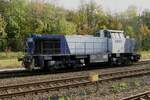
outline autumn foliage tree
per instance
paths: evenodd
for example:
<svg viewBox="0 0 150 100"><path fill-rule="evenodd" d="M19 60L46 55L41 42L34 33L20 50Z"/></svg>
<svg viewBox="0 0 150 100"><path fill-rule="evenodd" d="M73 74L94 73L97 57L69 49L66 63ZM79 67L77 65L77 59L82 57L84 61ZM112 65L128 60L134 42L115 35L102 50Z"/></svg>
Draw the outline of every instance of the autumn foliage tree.
<svg viewBox="0 0 150 100"><path fill-rule="evenodd" d="M3 42L3 47L7 47L11 46L12 50L17 51L21 50L23 45L23 40L27 37L34 33L35 34L66 34L64 35L77 34L83 35L88 34L92 34L101 29L107 29L124 30L126 34L137 39L139 43L139 48L142 50L149 50L150 48L150 10L145 10L140 14L139 15L136 7L132 5L128 7L128 9L122 12L117 13L113 13L104 11L101 5L99 5L93 0L89 3L87 3L82 0L82 1L78 9L74 10L69 10L62 7L60 7L55 4L41 0L0 0L0 31L1 37L4 37L8 39L7 42Z"/></svg>

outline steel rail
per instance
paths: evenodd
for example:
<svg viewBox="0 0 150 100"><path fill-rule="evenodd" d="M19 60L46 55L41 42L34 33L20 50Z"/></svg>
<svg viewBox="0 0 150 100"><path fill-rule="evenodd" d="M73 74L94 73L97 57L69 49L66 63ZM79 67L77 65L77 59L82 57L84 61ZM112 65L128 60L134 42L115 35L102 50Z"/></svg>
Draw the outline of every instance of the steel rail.
<svg viewBox="0 0 150 100"><path fill-rule="evenodd" d="M122 100L143 100L143 99L139 99L141 98L145 98L144 99L145 100L150 100L150 96L148 95L150 95L150 91L148 91L134 95L121 99Z"/></svg>

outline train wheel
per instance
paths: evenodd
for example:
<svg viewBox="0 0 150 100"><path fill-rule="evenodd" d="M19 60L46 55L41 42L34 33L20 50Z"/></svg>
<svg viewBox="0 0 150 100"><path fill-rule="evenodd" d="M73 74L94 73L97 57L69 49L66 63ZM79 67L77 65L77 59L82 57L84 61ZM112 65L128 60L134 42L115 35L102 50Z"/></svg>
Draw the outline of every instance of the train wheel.
<svg viewBox="0 0 150 100"><path fill-rule="evenodd" d="M42 69L46 71L49 70L48 61L44 61L44 65Z"/></svg>
<svg viewBox="0 0 150 100"><path fill-rule="evenodd" d="M85 65L86 66L88 66L90 64L90 60L89 57L84 59Z"/></svg>
<svg viewBox="0 0 150 100"><path fill-rule="evenodd" d="M112 66L115 65L115 61L114 63L113 58L109 58L108 61L108 65Z"/></svg>
<svg viewBox="0 0 150 100"><path fill-rule="evenodd" d="M34 67L35 61L33 59L31 63L22 62L22 66L28 70L31 71L35 68Z"/></svg>
<svg viewBox="0 0 150 100"><path fill-rule="evenodd" d="M123 66L127 66L133 63L131 61L128 57L124 57L122 60L122 64Z"/></svg>

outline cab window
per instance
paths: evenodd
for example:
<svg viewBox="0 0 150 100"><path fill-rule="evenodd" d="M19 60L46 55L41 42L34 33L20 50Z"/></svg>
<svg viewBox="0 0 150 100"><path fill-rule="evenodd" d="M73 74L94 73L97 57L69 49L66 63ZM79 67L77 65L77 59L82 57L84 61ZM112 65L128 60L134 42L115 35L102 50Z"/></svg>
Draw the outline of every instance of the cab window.
<svg viewBox="0 0 150 100"><path fill-rule="evenodd" d="M120 38L120 33L116 33L116 38Z"/></svg>
<svg viewBox="0 0 150 100"><path fill-rule="evenodd" d="M110 32L106 30L104 30L104 37L111 38Z"/></svg>
<svg viewBox="0 0 150 100"><path fill-rule="evenodd" d="M118 34L120 35L120 38L124 38L124 34L122 33Z"/></svg>
<svg viewBox="0 0 150 100"><path fill-rule="evenodd" d="M111 37L114 38L116 38L116 34L115 33L111 33Z"/></svg>
<svg viewBox="0 0 150 100"><path fill-rule="evenodd" d="M112 38L121 38L121 33L117 33L113 32L115 33L111 33Z"/></svg>
<svg viewBox="0 0 150 100"><path fill-rule="evenodd" d="M94 36L99 37L100 37L100 33L98 31L97 34L96 32Z"/></svg>

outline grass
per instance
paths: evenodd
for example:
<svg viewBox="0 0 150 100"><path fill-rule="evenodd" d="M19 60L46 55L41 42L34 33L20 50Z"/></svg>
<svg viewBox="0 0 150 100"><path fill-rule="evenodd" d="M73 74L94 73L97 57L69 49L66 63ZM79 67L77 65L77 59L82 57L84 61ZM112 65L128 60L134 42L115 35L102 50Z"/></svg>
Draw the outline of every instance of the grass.
<svg viewBox="0 0 150 100"><path fill-rule="evenodd" d="M112 90L115 91L120 91L124 90L128 88L128 84L124 82L120 82L122 83L116 83L112 84Z"/></svg>
<svg viewBox="0 0 150 100"><path fill-rule="evenodd" d="M140 82L137 80L136 80L132 82L132 85L135 87L139 87L140 86Z"/></svg>
<svg viewBox="0 0 150 100"><path fill-rule="evenodd" d="M18 57L20 57L24 54L21 52L6 52L8 53L4 52L0 52L0 69L9 68L16 68L21 67L21 62L18 61Z"/></svg>
<svg viewBox="0 0 150 100"><path fill-rule="evenodd" d="M0 52L0 60L3 59L10 59L14 58L12 59L20 57L23 55L23 52L6 52L8 53L4 52Z"/></svg>
<svg viewBox="0 0 150 100"><path fill-rule="evenodd" d="M139 52L141 55L141 59L150 59L150 51L143 51Z"/></svg>
<svg viewBox="0 0 150 100"><path fill-rule="evenodd" d="M0 69L9 68L16 68L21 67L21 62L18 62L18 60L14 58L15 59L4 59L0 60Z"/></svg>

